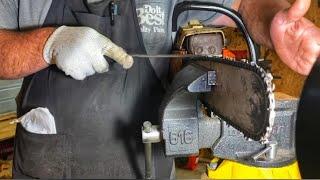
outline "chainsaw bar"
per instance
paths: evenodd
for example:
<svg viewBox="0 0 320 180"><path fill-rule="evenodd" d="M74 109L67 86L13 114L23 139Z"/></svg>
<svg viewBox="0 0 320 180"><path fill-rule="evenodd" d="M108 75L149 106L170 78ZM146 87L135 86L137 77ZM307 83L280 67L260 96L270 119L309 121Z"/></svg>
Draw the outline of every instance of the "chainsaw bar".
<svg viewBox="0 0 320 180"><path fill-rule="evenodd" d="M216 74L216 82L217 84L210 93L203 93L200 97L203 103L217 115L229 124L244 134L245 137L265 143L268 143L268 139L271 134L275 116L275 108L274 85L272 82L273 78L272 74L265 71L264 69L253 62L249 62L235 61L217 56L202 56L189 54L185 55L173 54L175 55L154 55L134 54L133 57L148 58L161 58L165 59L172 58L182 58L186 62L205 62L210 64L206 64L196 63L209 71L215 70Z"/></svg>
<svg viewBox="0 0 320 180"><path fill-rule="evenodd" d="M245 137L267 143L273 127L275 115L275 108L274 85L272 82L273 76L255 63L236 61L215 57L201 57L203 58L194 57L192 58L186 58L183 60L194 61L208 61L205 67L208 71L214 70L216 73L216 86L213 87L211 92L207 93L202 93L200 97L203 103L217 115L229 124L244 134Z"/></svg>

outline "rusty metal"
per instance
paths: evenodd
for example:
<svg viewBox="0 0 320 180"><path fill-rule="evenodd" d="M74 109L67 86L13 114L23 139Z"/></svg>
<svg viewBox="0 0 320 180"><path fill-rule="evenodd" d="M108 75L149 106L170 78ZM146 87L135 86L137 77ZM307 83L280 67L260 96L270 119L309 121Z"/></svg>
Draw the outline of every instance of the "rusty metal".
<svg viewBox="0 0 320 180"><path fill-rule="evenodd" d="M224 40L222 34L223 33L211 33L209 34L201 34L192 36L189 38L188 39L188 49L190 54L201 55L207 55L222 56L222 52L224 47Z"/></svg>
<svg viewBox="0 0 320 180"><path fill-rule="evenodd" d="M225 44L225 36L223 32L223 28L217 27L203 26L199 21L193 20L194 21L190 21L187 26L183 27L179 30L179 35L176 39L175 47L174 45L175 50L182 50L184 49L183 46L185 42L188 38L196 35L211 34L211 35L214 34L222 38L223 47ZM214 45L217 42L213 42Z"/></svg>

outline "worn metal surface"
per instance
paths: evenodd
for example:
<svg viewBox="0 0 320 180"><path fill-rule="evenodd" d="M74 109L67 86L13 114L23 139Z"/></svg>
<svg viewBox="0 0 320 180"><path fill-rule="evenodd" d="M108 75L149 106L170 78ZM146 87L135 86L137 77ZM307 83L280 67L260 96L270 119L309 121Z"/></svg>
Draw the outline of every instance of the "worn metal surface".
<svg viewBox="0 0 320 180"><path fill-rule="evenodd" d="M222 33L213 33L209 34L201 34L192 36L189 38L188 39L188 49L190 54L201 55L209 55L222 56L222 51L224 47L224 41Z"/></svg>
<svg viewBox="0 0 320 180"><path fill-rule="evenodd" d="M276 114L275 121L271 135L270 142L277 142L277 154L275 159L271 161L264 160L254 161L247 158L251 157L266 148L266 145L245 138L243 134L225 123L223 123L222 132L221 138L217 142L212 148L213 154L218 157L225 159L229 159L243 162L243 163L256 166L271 166L275 167L284 165L292 162L295 160L294 141L295 123L296 119L297 105L298 99L289 97L284 98L278 96L276 100Z"/></svg>
<svg viewBox="0 0 320 180"><path fill-rule="evenodd" d="M211 34L208 36L214 36L214 39L210 39L209 41L205 40L207 41L209 45L211 45L215 46L215 44L220 44L217 49L219 49L220 46L224 47L225 43L225 37L222 28L214 27L203 26L199 21L195 20L191 20L188 24L188 25L179 29L179 35L176 39L176 42L174 48L177 50L182 50L184 45L185 44L189 43L190 45L190 42L186 42L186 40L190 37L201 35ZM222 51L216 51L215 54L221 56ZM189 53L193 54L190 50ZM203 46L203 43L201 43L201 46ZM221 42L216 42L217 40ZM195 47L192 45L191 45L191 46Z"/></svg>
<svg viewBox="0 0 320 180"><path fill-rule="evenodd" d="M183 89L166 107L163 117L162 131L163 137L165 143L166 155L170 156L177 155L184 155L197 154L199 151L199 136L198 131L199 127L198 120L198 113L197 98L196 94L190 95L190 93Z"/></svg>
<svg viewBox="0 0 320 180"><path fill-rule="evenodd" d="M194 154L198 154L200 148L211 148L221 134L220 130L221 126L221 122L219 120L210 118L203 114L200 106L201 104L196 95L191 94L184 90L184 92L179 94L174 100L169 103L165 111L163 118L163 138L165 142L166 155L171 156L182 156Z"/></svg>
<svg viewBox="0 0 320 180"><path fill-rule="evenodd" d="M210 148L213 142L212 139L208 139L208 136L212 137L220 133L214 130L216 125L219 125L220 121L213 124L204 116L199 111L200 107L200 103L198 99L198 93L192 93L188 90L188 86L199 79L202 75L208 76L206 71L196 65L192 66L188 66L183 69L183 72L179 73L175 76L174 83L169 87L167 95L165 98L161 107L162 131L164 141L166 150L166 155L182 155L197 154L199 150L199 147L205 147ZM204 132L199 132L199 128L203 128Z"/></svg>
<svg viewBox="0 0 320 180"><path fill-rule="evenodd" d="M213 86L216 85L216 75L215 71L208 71L203 75L198 78L189 85L188 86L187 88L189 92L196 93L207 92L211 92Z"/></svg>
<svg viewBox="0 0 320 180"><path fill-rule="evenodd" d="M210 148L214 146L214 145L220 137L221 135L221 121L217 120L218 119L211 118L207 116L202 113L199 113L199 118L200 118L198 122L199 124L199 148Z"/></svg>

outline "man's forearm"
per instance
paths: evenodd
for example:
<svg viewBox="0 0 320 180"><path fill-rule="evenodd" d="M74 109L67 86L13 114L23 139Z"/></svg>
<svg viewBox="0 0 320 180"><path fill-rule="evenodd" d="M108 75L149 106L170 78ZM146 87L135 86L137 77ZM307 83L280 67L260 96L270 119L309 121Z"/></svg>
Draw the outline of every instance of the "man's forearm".
<svg viewBox="0 0 320 180"><path fill-rule="evenodd" d="M238 10L242 17L250 33L253 38L258 44L263 45L269 48L273 48L273 46L270 35L270 29L271 23L275 15L280 11L286 9L290 7L290 2L289 4L287 0L242 0L241 2Z"/></svg>
<svg viewBox="0 0 320 180"><path fill-rule="evenodd" d="M36 72L47 67L48 65L43 58L43 49L46 42L49 37L55 29L53 28L43 28L27 32L17 32L4 30L0 30L0 79L16 79L21 78Z"/></svg>

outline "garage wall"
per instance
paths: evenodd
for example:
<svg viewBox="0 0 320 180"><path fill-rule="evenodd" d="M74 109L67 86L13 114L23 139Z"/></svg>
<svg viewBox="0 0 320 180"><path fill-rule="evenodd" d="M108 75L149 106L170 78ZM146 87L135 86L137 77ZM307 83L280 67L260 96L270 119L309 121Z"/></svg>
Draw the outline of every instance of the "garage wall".
<svg viewBox="0 0 320 180"><path fill-rule="evenodd" d="M22 82L22 80L16 80L12 81L4 80L0 80L0 114L9 112L16 111L16 107L15 98L17 95L20 89Z"/></svg>

